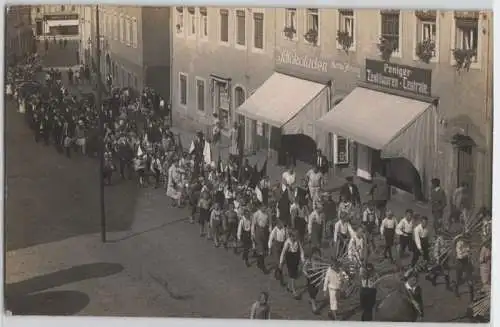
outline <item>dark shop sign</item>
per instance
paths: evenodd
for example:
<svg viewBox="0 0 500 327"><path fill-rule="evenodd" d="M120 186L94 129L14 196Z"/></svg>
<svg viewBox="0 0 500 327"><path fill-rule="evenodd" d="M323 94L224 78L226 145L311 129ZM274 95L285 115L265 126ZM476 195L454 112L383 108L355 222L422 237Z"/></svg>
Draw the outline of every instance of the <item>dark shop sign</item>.
<svg viewBox="0 0 500 327"><path fill-rule="evenodd" d="M431 90L432 70L413 67L409 66L390 63L376 60L366 59L366 77L365 75L366 82L372 84L383 87L412 93L424 96L431 96Z"/></svg>
<svg viewBox="0 0 500 327"><path fill-rule="evenodd" d="M46 20L78 20L78 14L56 14L52 15L48 14L50 15L45 15L44 18Z"/></svg>

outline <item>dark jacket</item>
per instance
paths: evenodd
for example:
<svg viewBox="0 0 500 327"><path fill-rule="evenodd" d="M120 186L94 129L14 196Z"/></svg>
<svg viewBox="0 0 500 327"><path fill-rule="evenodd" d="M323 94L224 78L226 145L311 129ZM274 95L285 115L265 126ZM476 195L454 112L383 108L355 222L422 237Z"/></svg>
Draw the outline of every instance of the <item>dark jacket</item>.
<svg viewBox="0 0 500 327"><path fill-rule="evenodd" d="M430 195L431 201L431 208L432 212L440 212L444 210L446 206L447 201L445 191L441 188L437 189L433 189L431 192L431 197Z"/></svg>
<svg viewBox="0 0 500 327"><path fill-rule="evenodd" d="M315 159L315 164L319 169L320 172L324 174L327 174L329 169L329 163L327 157L323 155L317 155Z"/></svg>
<svg viewBox="0 0 500 327"><path fill-rule="evenodd" d="M345 184L341 186L340 190L340 194L345 200L355 203L353 204L357 204L361 203L361 200L359 191L358 187L354 184L345 183ZM352 194L351 191L349 185L350 186L352 187Z"/></svg>

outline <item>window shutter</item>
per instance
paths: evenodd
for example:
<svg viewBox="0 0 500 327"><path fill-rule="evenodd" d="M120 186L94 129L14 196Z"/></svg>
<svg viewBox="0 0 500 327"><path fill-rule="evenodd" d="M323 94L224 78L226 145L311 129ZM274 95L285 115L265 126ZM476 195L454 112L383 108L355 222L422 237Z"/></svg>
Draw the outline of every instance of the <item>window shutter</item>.
<svg viewBox="0 0 500 327"><path fill-rule="evenodd" d="M223 42L228 42L228 28L229 30L228 21L228 10L224 9L221 9L220 12L221 25L220 26L220 40Z"/></svg>
<svg viewBox="0 0 500 327"><path fill-rule="evenodd" d="M237 44L241 45L245 45L246 41L246 32L245 11L241 10L237 10L236 12L237 24Z"/></svg>

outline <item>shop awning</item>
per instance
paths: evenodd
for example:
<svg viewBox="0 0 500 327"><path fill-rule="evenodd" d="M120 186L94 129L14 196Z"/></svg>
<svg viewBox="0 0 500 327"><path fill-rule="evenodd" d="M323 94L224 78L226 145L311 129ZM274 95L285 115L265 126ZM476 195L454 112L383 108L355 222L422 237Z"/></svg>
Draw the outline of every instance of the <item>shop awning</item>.
<svg viewBox="0 0 500 327"><path fill-rule="evenodd" d="M236 111L238 113L252 119L280 128L292 119L317 96L320 92L326 88L326 85L321 84L301 79L276 72L260 86L253 95L246 100Z"/></svg>
<svg viewBox="0 0 500 327"><path fill-rule="evenodd" d="M375 91L360 87L358 87L347 96L336 106L329 112L317 121L316 124L319 128L348 138L372 148L380 150L384 148L401 134L419 118L432 105L428 103L393 95Z"/></svg>

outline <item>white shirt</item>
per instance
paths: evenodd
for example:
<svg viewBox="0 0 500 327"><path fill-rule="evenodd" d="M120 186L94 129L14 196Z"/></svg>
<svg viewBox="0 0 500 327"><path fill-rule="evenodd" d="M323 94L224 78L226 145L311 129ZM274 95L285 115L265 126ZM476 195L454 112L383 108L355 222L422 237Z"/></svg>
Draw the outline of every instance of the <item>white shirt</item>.
<svg viewBox="0 0 500 327"><path fill-rule="evenodd" d="M355 235L352 236L350 240L348 246L347 252L349 260L356 262L361 262L362 256L363 258L364 246L364 242L363 238L361 238Z"/></svg>
<svg viewBox="0 0 500 327"><path fill-rule="evenodd" d="M412 221L408 221L407 218L403 218L398 224L396 228L396 234L399 235L412 235L413 233L414 226Z"/></svg>
<svg viewBox="0 0 500 327"><path fill-rule="evenodd" d="M323 224L323 215L320 214L316 211L312 211L308 218L308 234L310 235L312 232L313 223L322 224Z"/></svg>
<svg viewBox="0 0 500 327"><path fill-rule="evenodd" d="M295 172L291 173L289 171L285 171L282 175L282 179L285 185L288 186L292 186L296 181L296 176Z"/></svg>
<svg viewBox="0 0 500 327"><path fill-rule="evenodd" d="M334 242L337 242L339 236L339 232L341 234L347 235L351 238L353 234L354 236L354 231L350 223L346 221L346 222L341 221L343 220L339 220L335 223L334 228Z"/></svg>
<svg viewBox="0 0 500 327"><path fill-rule="evenodd" d="M342 278L340 272L337 272L330 267L329 267L325 275L323 289L324 291L331 290L337 290L341 288L342 280Z"/></svg>
<svg viewBox="0 0 500 327"><path fill-rule="evenodd" d="M373 222L378 225L378 218L375 211L367 208L367 209L364 210L362 220L364 223L368 222L372 223Z"/></svg>
<svg viewBox="0 0 500 327"><path fill-rule="evenodd" d="M418 250L422 251L421 238L427 238L429 233L428 228L426 227L424 228L420 223L419 225L415 227L413 234L414 234L414 240Z"/></svg>
<svg viewBox="0 0 500 327"><path fill-rule="evenodd" d="M238 240L242 241L241 240L241 237L243 232L250 232L252 223L251 220L243 218L241 219L240 220L238 225L237 236Z"/></svg>
<svg viewBox="0 0 500 327"><path fill-rule="evenodd" d="M314 188L317 187L321 187L322 177L322 173L318 171L319 172L314 172L314 170L312 169L308 171L306 175L308 179L308 187Z"/></svg>
<svg viewBox="0 0 500 327"><path fill-rule="evenodd" d="M271 232L270 235L268 245L269 248L271 248L272 244L274 241L279 242L284 242L286 239L286 229L284 228L278 228L276 225Z"/></svg>
<svg viewBox="0 0 500 327"><path fill-rule="evenodd" d="M395 229L396 227L397 222L395 218L390 218L390 219L386 217L383 220L380 227L380 234L383 235L384 235L384 230L387 229Z"/></svg>

